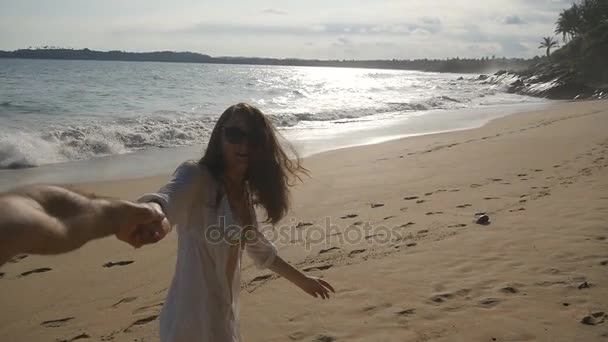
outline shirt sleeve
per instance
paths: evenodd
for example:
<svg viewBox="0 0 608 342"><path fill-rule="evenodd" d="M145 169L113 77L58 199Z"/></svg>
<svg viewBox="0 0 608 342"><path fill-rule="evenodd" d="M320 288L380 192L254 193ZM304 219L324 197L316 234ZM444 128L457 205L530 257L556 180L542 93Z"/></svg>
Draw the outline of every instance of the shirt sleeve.
<svg viewBox="0 0 608 342"><path fill-rule="evenodd" d="M276 247L273 243L266 239L262 232L261 232L256 228L249 230L253 236L253 237L247 239L245 247L247 253L253 260L258 269L265 269L269 267L274 261L278 253L278 251Z"/></svg>
<svg viewBox="0 0 608 342"><path fill-rule="evenodd" d="M185 221L192 203L195 191L200 185L200 167L196 162L192 161L182 163L173 174L172 179L155 193L149 193L142 196L136 201L141 202L155 202L159 204L172 227Z"/></svg>

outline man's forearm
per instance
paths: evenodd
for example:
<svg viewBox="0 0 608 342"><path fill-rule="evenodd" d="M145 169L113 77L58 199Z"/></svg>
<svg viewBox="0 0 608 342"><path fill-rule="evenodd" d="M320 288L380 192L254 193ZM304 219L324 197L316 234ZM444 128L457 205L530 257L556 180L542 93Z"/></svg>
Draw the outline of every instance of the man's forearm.
<svg viewBox="0 0 608 342"><path fill-rule="evenodd" d="M0 248L3 252L1 258L8 258L4 255L14 255L18 253L55 254L72 250L84 245L87 241L115 234L117 229L124 201L95 198L90 198L85 195L59 187L51 186L32 186L14 190L0 198Z"/></svg>

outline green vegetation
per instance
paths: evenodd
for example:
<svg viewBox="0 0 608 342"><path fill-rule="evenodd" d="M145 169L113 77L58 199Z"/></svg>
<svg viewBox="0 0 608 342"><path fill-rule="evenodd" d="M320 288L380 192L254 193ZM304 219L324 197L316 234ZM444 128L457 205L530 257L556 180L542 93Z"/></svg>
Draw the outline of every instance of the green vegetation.
<svg viewBox="0 0 608 342"><path fill-rule="evenodd" d="M539 49L544 48L546 48L546 56L549 57L550 57L550 49L558 45L558 42L551 37L544 37L539 47Z"/></svg>
<svg viewBox="0 0 608 342"><path fill-rule="evenodd" d="M574 3L570 8L563 11L557 20L555 34L561 34L566 44L560 49L554 52L550 59L550 63L559 63L562 68L569 71L574 79L581 83L605 88L608 84L608 0L584 0L578 3Z"/></svg>

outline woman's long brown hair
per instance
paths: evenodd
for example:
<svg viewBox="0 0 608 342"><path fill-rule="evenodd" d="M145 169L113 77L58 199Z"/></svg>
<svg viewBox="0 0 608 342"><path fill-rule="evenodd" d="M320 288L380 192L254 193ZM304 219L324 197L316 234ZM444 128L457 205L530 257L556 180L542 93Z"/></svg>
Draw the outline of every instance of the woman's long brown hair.
<svg viewBox="0 0 608 342"><path fill-rule="evenodd" d="M282 139L283 147L279 140L281 136L267 116L254 106L244 103L239 103L226 109L218 120L212 132L205 154L199 161L199 165L206 166L214 177L218 180L222 179L225 168L222 146L222 134L225 123L234 115L243 115L249 127L250 157L249 163L245 178L254 201L265 209L267 216L265 221L275 224L287 214L290 208L290 193L289 188L294 185L295 180L301 180L300 176L309 172L301 164L296 152L289 143ZM285 152L284 147L290 151L293 159Z"/></svg>

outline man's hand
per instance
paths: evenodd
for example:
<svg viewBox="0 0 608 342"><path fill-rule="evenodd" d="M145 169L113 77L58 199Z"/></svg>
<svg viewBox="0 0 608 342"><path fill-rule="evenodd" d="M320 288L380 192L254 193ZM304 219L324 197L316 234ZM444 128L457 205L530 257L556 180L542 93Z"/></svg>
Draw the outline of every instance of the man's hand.
<svg viewBox="0 0 608 342"><path fill-rule="evenodd" d="M138 204L125 201L121 203L120 208L116 214L119 218L116 236L119 239L137 248L147 244L155 243L162 239L170 230L170 224L158 206L150 203Z"/></svg>

